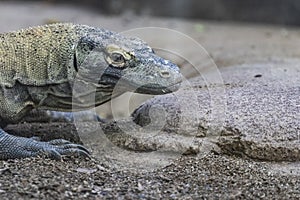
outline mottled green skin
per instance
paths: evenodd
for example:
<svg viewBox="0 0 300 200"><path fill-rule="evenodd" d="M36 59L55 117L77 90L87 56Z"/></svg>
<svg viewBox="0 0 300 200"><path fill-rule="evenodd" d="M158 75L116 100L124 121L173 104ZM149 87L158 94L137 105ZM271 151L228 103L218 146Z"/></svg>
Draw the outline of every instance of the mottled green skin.
<svg viewBox="0 0 300 200"><path fill-rule="evenodd" d="M41 26L4 34L0 34L0 84L10 87L14 86L16 81L18 81L23 84L29 85L42 86L49 84L55 84L64 82L68 79L68 75L72 75L74 72L71 62L75 48L75 44L79 39L79 35L76 34L75 25L69 24L59 24L55 26Z"/></svg>
<svg viewBox="0 0 300 200"><path fill-rule="evenodd" d="M60 111L74 111L88 109L108 101L112 98L128 91L151 94L164 94L176 90L181 79L179 68L174 64L155 55L152 49L142 40L135 38L128 38L121 35L104 29L91 27L83 25L65 24L53 24L26 29L8 33L0 34L0 124L2 128L9 123L17 123L33 109L37 108ZM63 154L76 153L82 155L88 155L87 150L82 146L71 144L66 141L57 141L45 143L26 138L20 138L9 135L0 129L0 159L17 158L39 155L42 151L50 157L59 158ZM121 83L116 91L116 83ZM92 95L96 98L88 98Z"/></svg>

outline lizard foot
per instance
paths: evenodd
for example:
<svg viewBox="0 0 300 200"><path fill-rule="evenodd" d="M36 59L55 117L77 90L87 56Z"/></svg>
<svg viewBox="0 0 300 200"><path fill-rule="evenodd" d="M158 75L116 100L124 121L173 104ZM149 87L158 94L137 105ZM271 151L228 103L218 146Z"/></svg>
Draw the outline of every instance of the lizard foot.
<svg viewBox="0 0 300 200"><path fill-rule="evenodd" d="M88 149L81 145L72 143L66 140L61 139L58 139L47 142L43 142L46 143L47 147L44 147L39 153L39 155L47 155L45 156L56 160L61 160L63 155L79 157L86 157L90 158L90 153Z"/></svg>
<svg viewBox="0 0 300 200"><path fill-rule="evenodd" d="M20 158L40 156L45 156L45 157L57 160L62 160L62 156L67 155L65 156L86 157L90 158L90 152L83 146L78 144L74 144L66 140L60 139L56 139L48 142L38 141L34 138L30 138L18 137L7 134L2 135L2 146L0 143L0 149L2 150L0 153L0 159L9 159Z"/></svg>

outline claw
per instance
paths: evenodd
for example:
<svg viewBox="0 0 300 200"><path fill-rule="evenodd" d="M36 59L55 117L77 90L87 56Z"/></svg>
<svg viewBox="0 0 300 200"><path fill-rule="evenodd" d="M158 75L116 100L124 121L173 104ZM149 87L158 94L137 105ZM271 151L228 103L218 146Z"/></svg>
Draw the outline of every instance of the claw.
<svg viewBox="0 0 300 200"><path fill-rule="evenodd" d="M90 153L84 146L76 144L73 144L69 142L60 146L55 145L51 145L47 147L40 151L37 155L41 155L52 159L60 161L62 160L62 156L67 155L67 156L86 157L91 158ZM49 142L46 144L50 144L50 142Z"/></svg>
<svg viewBox="0 0 300 200"><path fill-rule="evenodd" d="M72 144L70 141L62 139L54 139L56 140L52 140L48 142L49 144L54 145L63 145Z"/></svg>
<svg viewBox="0 0 300 200"><path fill-rule="evenodd" d="M49 157L53 157L54 159L61 159L62 154L63 155L74 155L78 157L86 157L90 158L90 153L88 149L83 146L78 144L74 144L67 140L61 139L55 139L57 140L53 140L46 143L50 145L51 146L47 148L54 148L49 150L51 151ZM59 157L55 154L58 154L60 157L61 158L57 158Z"/></svg>
<svg viewBox="0 0 300 200"><path fill-rule="evenodd" d="M83 146L82 145L74 144L70 143L70 144L63 145L62 148L62 149L66 149L64 150L69 149L78 149L84 151L89 154L90 154L89 150Z"/></svg>
<svg viewBox="0 0 300 200"><path fill-rule="evenodd" d="M74 156L78 157L91 158L90 154L85 151L84 150L71 148L72 149L64 149L62 153L60 154L65 155Z"/></svg>

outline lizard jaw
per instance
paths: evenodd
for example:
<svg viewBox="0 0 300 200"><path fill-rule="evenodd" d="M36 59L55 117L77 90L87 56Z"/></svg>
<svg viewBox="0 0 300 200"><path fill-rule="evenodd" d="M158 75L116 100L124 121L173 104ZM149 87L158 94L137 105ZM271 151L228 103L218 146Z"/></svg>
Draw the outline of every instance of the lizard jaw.
<svg viewBox="0 0 300 200"><path fill-rule="evenodd" d="M129 91L137 93L144 94L161 95L177 91L179 88L181 84L182 80L181 76L178 76L176 80L168 85L156 83L148 83L141 85L134 83L129 80L125 78L121 78L120 80L118 76L111 74L105 74L105 76L101 77L104 78L98 83L99 85L99 89L103 87L103 79L107 81L104 82L109 85L105 85L107 86L110 85L111 89L124 92Z"/></svg>
<svg viewBox="0 0 300 200"><path fill-rule="evenodd" d="M166 87L162 87L158 84L145 85L137 88L134 92L144 94L160 95L169 93L174 92L178 90L181 84L179 83L177 83Z"/></svg>

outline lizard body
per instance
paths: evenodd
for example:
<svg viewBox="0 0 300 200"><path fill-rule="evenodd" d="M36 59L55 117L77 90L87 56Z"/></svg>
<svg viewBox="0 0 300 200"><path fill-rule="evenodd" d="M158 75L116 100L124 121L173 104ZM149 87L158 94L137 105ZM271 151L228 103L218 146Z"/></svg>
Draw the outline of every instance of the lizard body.
<svg viewBox="0 0 300 200"><path fill-rule="evenodd" d="M105 103L114 97L131 90L141 93L154 94L163 94L171 92L177 89L181 79L179 68L174 64L157 56L147 44L139 39L126 37L108 30L81 25L62 23L35 27L18 31L0 34L0 124L2 128L11 123L17 123L32 110L36 108L48 110L65 111L84 110ZM31 139L12 136L0 129L0 159L19 158L45 154L52 158L61 158L61 155L75 153L86 156L88 152L83 146L74 144L64 140L56 140L48 142L42 142ZM118 90L114 91L116 84L120 85ZM94 93L94 100L88 97Z"/></svg>

